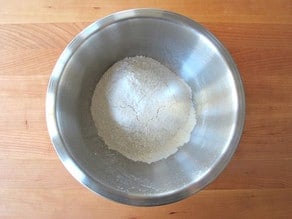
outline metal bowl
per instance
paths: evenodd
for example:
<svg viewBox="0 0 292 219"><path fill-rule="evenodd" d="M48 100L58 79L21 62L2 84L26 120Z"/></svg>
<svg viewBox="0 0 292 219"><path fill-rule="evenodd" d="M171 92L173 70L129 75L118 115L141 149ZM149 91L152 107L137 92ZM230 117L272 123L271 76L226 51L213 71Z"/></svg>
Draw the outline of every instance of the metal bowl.
<svg viewBox="0 0 292 219"><path fill-rule="evenodd" d="M60 158L67 169L76 179L91 190L112 200L131 205L150 206L166 204L180 200L197 192L213 181L229 162L238 145L243 127L245 115L245 104L243 87L238 70L228 51L222 45L212 34L197 23L183 16L166 11L149 9L134 9L113 14L95 22L78 34L66 48L57 62L50 79L48 87L46 103L46 115L48 128L51 139ZM175 72L191 87L197 115L197 124L192 132L190 141L183 146L178 152L167 158L150 164L130 160L118 153L109 149L98 136L90 111L91 98L95 87L104 72L112 65L120 59L138 55L143 55L157 60Z"/></svg>

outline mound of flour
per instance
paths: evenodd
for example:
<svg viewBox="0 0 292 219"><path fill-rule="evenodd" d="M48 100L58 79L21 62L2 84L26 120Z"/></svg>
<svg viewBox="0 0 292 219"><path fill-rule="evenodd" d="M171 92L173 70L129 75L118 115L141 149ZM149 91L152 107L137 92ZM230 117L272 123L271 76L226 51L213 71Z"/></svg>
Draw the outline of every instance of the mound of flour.
<svg viewBox="0 0 292 219"><path fill-rule="evenodd" d="M128 158L136 161L140 161L148 163L154 162L167 157L177 151L180 146L189 141L191 132L195 126L196 120L194 107L192 101L192 96L190 87L176 75L167 68L158 62L150 58L139 56L126 58L116 63L106 71L96 86L93 96L91 106L91 112L98 134L104 141L109 148L119 152Z"/></svg>

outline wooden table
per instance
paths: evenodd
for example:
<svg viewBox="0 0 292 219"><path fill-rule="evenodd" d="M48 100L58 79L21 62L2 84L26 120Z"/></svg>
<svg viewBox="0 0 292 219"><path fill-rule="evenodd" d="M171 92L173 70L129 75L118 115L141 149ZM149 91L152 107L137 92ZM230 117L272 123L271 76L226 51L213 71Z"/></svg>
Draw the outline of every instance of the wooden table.
<svg viewBox="0 0 292 219"><path fill-rule="evenodd" d="M175 0L119 1L73 1L44 0L34 1L0 0L0 214L0 218L217 218L292 218L292 0L264 0L244 1L215 0L201 1ZM204 190L187 199L171 205L149 208L125 206L95 195L82 186L68 173L57 156L48 136L45 118L45 97L48 80L55 62L66 45L78 32L97 19L116 11L137 7L153 7L166 9L183 14L201 23L216 35L230 51L238 65L245 87L247 107L245 129L238 149L230 164L216 180Z"/></svg>

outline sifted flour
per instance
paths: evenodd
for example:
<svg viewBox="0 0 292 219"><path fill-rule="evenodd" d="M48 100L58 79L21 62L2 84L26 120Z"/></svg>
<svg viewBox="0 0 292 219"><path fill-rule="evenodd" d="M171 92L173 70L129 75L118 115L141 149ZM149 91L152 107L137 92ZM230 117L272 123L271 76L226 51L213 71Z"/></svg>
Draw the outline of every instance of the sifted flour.
<svg viewBox="0 0 292 219"><path fill-rule="evenodd" d="M154 162L167 157L177 151L180 146L189 141L191 132L195 126L196 120L194 107L192 101L191 89L188 85L166 67L153 59L141 56L126 58L116 63L105 72L95 89L92 100L91 109L92 116L96 126L98 134L104 141L109 148L117 151L132 160L149 163Z"/></svg>

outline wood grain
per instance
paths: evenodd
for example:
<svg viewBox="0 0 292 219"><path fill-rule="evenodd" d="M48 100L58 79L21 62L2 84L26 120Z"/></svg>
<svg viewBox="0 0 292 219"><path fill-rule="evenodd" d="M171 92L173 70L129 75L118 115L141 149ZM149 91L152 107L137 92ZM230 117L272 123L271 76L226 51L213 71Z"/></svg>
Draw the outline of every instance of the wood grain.
<svg viewBox="0 0 292 219"><path fill-rule="evenodd" d="M0 197L7 197L7 202L0 207L1 214L2 218L23 218L24 213L22 209L25 209L25 217L30 218L119 218L126 219L139 218L143 219L148 218L160 218L164 219L171 218L248 218L251 216L255 218L290 218L286 216L292 214L291 203L292 189L256 190L214 190L210 191L206 190L201 192L196 195L177 203L163 206L148 208L127 206L111 202L105 199L98 198L93 193L89 192L83 188L79 189L4 189L0 190Z"/></svg>
<svg viewBox="0 0 292 219"><path fill-rule="evenodd" d="M202 22L219 22L248 23L280 23L291 24L291 0L262 0L240 1L232 1L210 0L206 1L202 0L195 1L191 0L174 0L162 1L152 0L126 1L104 0L99 1L91 0L84 1L80 0L71 1L67 0L62 1L54 0L47 1L45 0L29 0L24 3L17 0L11 0L9 1L1 0L0 4L5 6L0 8L0 12L1 16L0 23L48 23L71 22L90 22L114 12L134 8L159 8L167 10L175 11Z"/></svg>
<svg viewBox="0 0 292 219"><path fill-rule="evenodd" d="M14 0L6 1L0 0L0 161L0 218L292 218L292 53L292 2L288 0L276 1L242 1L222 1L216 0L200 1L165 1L95 1L91 0L83 1L72 0L58 1L30 0L23 2ZM97 196L83 187L68 173L59 160L50 142L47 131L45 119L45 95L50 74L58 57L71 39L91 22L112 12L135 7L156 7L174 11L185 15L200 22L220 39L230 52L237 64L245 87L246 99L246 123L240 144L231 162L219 177L204 190L185 200L169 205L151 208L144 208L121 205Z"/></svg>

